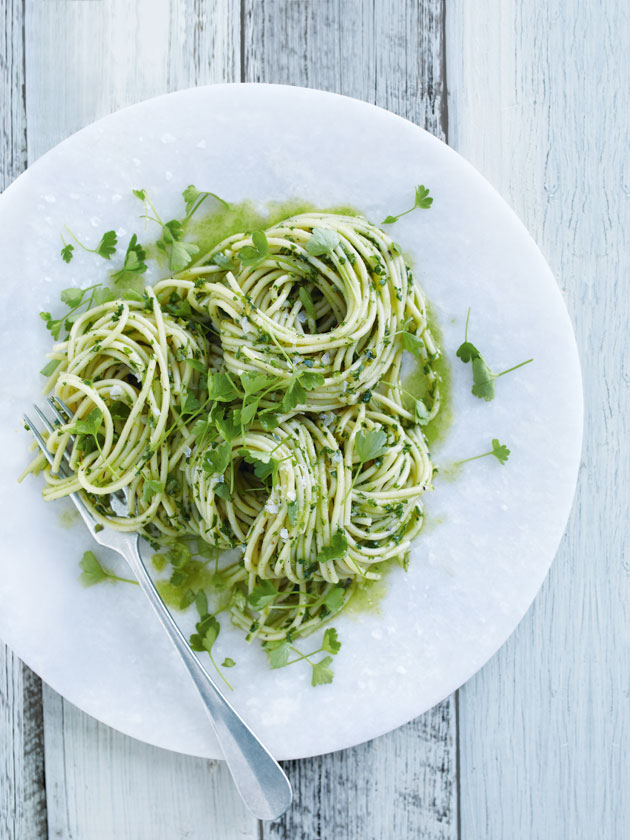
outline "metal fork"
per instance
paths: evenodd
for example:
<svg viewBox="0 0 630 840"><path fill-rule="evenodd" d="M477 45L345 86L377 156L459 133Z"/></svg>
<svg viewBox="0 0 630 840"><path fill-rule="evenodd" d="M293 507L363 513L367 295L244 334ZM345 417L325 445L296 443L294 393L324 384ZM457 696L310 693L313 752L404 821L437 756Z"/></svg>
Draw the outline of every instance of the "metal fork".
<svg viewBox="0 0 630 840"><path fill-rule="evenodd" d="M140 553L138 534L120 532L109 527L97 528L97 524L78 492L70 496L94 540L101 545L116 551L125 558L169 637L179 654L200 695L239 793L250 812L261 820L273 820L282 815L292 803L292 791L290 782L279 765L227 700L198 659L162 600L145 566ZM62 423L71 422L73 415L64 403L55 397L46 400L56 419ZM23 420L34 436L41 450L52 466L54 460L41 433L26 413ZM56 427L38 406L34 405L34 409L44 428L51 434ZM71 475L68 456L65 452L59 473L65 476Z"/></svg>

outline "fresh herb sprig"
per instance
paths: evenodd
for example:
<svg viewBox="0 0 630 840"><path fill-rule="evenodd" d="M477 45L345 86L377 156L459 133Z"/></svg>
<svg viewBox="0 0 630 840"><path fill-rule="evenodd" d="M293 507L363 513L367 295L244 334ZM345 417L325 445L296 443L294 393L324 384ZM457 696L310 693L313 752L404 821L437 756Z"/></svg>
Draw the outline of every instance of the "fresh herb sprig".
<svg viewBox="0 0 630 840"><path fill-rule="evenodd" d="M495 382L500 377L532 362L533 357L498 373L494 373L490 368L480 352L475 345L468 341L468 329L471 309L469 307L467 315L464 341L456 351L456 355L465 363L472 363L473 382L472 389L473 395L488 402L495 398Z"/></svg>
<svg viewBox="0 0 630 840"><path fill-rule="evenodd" d="M82 571L79 579L83 586L88 587L107 580L129 583L137 585L137 581L121 577L105 569L92 551L86 551L83 555L79 565Z"/></svg>
<svg viewBox="0 0 630 840"><path fill-rule="evenodd" d="M287 639L276 642L267 642L264 646L271 669L276 669L289 666L301 661L307 661L312 667L311 685L314 686L332 683L334 676L331 666L334 657L342 647L335 628L327 628L323 636L322 643L319 648L308 653L304 653L296 647ZM315 662L311 659L321 653L331 654ZM290 657L294 654L294 658Z"/></svg>
<svg viewBox="0 0 630 840"><path fill-rule="evenodd" d="M494 456L503 466L507 461L512 451L505 445L500 443L498 439L494 438L491 442L491 450L478 455L457 461L455 466L458 466L469 462L475 460L489 456Z"/></svg>
<svg viewBox="0 0 630 840"><path fill-rule="evenodd" d="M76 235L66 226L65 229L80 247L87 252L96 254L109 261L115 252L118 240L116 232L113 230L106 231L95 248L90 248L80 241ZM61 238L63 246L60 252L62 258L67 264L71 261L74 255L74 247L71 243L67 244L62 234Z"/></svg>
<svg viewBox="0 0 630 840"><path fill-rule="evenodd" d="M433 199L429 194L429 189L422 185L418 185L415 189L415 196L414 205L409 209L396 215L388 215L380 224L392 224L396 222L402 217L412 212L416 209L429 209L433 203Z"/></svg>
<svg viewBox="0 0 630 840"><path fill-rule="evenodd" d="M387 450L387 435L383 429L372 429L367 432L359 431L355 439L355 450L360 460L354 469L350 487L344 499L344 505L347 500L354 486L359 473L362 467L367 461L376 459L382 457Z"/></svg>

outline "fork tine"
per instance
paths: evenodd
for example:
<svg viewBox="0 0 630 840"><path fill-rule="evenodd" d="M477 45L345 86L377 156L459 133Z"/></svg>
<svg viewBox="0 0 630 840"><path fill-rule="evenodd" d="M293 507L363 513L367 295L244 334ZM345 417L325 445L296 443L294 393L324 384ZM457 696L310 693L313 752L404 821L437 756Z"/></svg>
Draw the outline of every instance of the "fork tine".
<svg viewBox="0 0 630 840"><path fill-rule="evenodd" d="M55 427L39 407L35 404L33 404L33 408L49 433L55 432ZM67 452L64 448L60 473L66 477L72 473L69 466L70 460Z"/></svg>
<svg viewBox="0 0 630 840"><path fill-rule="evenodd" d="M80 496L78 492L73 492L69 496L83 519L93 537L96 539L95 525L97 524ZM45 440L31 419L25 413L23 417L25 424L32 433L39 447L51 466L54 464L54 456L48 449ZM34 406L39 416L43 416L37 406ZM68 471L64 469L67 478ZM45 420L47 426L50 422Z"/></svg>
<svg viewBox="0 0 630 840"><path fill-rule="evenodd" d="M73 414L66 404L58 397L54 396L49 398L47 400L52 409L59 420L64 423L70 422L73 418Z"/></svg>

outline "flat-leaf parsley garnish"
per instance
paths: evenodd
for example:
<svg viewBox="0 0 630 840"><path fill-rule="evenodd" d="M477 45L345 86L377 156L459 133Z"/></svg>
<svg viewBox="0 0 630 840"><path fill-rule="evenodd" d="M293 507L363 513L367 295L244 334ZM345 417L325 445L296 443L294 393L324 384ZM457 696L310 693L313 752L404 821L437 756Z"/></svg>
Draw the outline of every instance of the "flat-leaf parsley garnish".
<svg viewBox="0 0 630 840"><path fill-rule="evenodd" d="M398 221L401 217L406 215L417 209L429 209L433 203L433 199L429 194L429 189L422 185L418 185L415 189L415 197L414 204L412 207L405 211L396 215L388 215L382 222L382 224L392 224Z"/></svg>
<svg viewBox="0 0 630 840"><path fill-rule="evenodd" d="M498 439L494 438L491 442L492 448L488 451L481 454L460 460L456 462L457 465L461 465L468 462L489 456L493 456L498 460L500 464L504 465L507 461L511 452L509 448L505 445L500 443Z"/></svg>

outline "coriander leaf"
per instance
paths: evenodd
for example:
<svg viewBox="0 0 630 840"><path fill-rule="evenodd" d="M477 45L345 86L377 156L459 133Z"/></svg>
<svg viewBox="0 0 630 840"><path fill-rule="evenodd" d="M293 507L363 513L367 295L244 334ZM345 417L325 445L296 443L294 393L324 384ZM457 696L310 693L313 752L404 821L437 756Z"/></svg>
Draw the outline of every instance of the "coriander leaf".
<svg viewBox="0 0 630 840"><path fill-rule="evenodd" d="M281 405L282 410L285 414L291 411L299 404L303 404L306 400L306 392L300 382L300 377L299 377L292 380L283 398Z"/></svg>
<svg viewBox="0 0 630 840"><path fill-rule="evenodd" d="M208 616L204 623L206 624L207 628L202 640L203 649L211 655L212 648L218 637L220 632L220 624L214 616Z"/></svg>
<svg viewBox="0 0 630 840"><path fill-rule="evenodd" d="M62 302L72 309L78 307L82 302L85 292L84 290L72 287L62 290L60 297Z"/></svg>
<svg viewBox="0 0 630 840"><path fill-rule="evenodd" d="M61 362L60 360L51 360L41 369L40 374L47 377L52 375L57 368Z"/></svg>
<svg viewBox="0 0 630 840"><path fill-rule="evenodd" d="M333 661L331 656L326 656L317 663L312 663L312 686L316 686L322 684L332 683L335 674L329 666Z"/></svg>
<svg viewBox="0 0 630 840"><path fill-rule="evenodd" d="M456 354L465 364L473 360L482 357L475 345L465 340L459 347L456 352Z"/></svg>
<svg viewBox="0 0 630 840"><path fill-rule="evenodd" d="M505 464L509 457L510 451L508 447L500 443L498 439L492 439L492 453L502 465Z"/></svg>
<svg viewBox="0 0 630 840"><path fill-rule="evenodd" d="M331 253L339 245L340 241L339 235L336 231L326 228L319 227L312 230L312 234L305 246L308 253L314 256L318 256Z"/></svg>
<svg viewBox="0 0 630 840"><path fill-rule="evenodd" d="M361 430L357 435L355 441L355 447L361 463L380 457L387 451L387 434L381 429L373 429L364 434Z"/></svg>
<svg viewBox="0 0 630 840"><path fill-rule="evenodd" d="M123 292L122 296L125 300L129 300L137 302L144 302L144 298L142 294L138 292L133 289L127 289Z"/></svg>
<svg viewBox="0 0 630 840"><path fill-rule="evenodd" d="M143 189L133 189L132 192L135 197L144 202L146 199L146 191Z"/></svg>
<svg viewBox="0 0 630 840"><path fill-rule="evenodd" d="M338 635L335 628L328 628L325 632L323 637L322 648L325 651L332 654L337 654L341 647L341 643L338 639Z"/></svg>
<svg viewBox="0 0 630 840"><path fill-rule="evenodd" d="M104 233L95 250L96 253L103 258L109 260L116 250L117 241L117 236L114 230L111 230Z"/></svg>
<svg viewBox="0 0 630 840"><path fill-rule="evenodd" d="M188 393L183 405L181 411L182 416L195 414L197 412L201 405L200 401L192 394Z"/></svg>
<svg viewBox="0 0 630 840"><path fill-rule="evenodd" d="M73 259L74 246L71 244L64 244L60 252L62 258L64 262L69 263Z"/></svg>
<svg viewBox="0 0 630 840"><path fill-rule="evenodd" d="M72 429L76 434L96 437L103 421L103 417L102 412L98 409L94 409L83 419L75 421Z"/></svg>
<svg viewBox="0 0 630 840"><path fill-rule="evenodd" d="M266 644L265 649L270 667L273 669L281 668L288 664L291 648L290 642L283 640Z"/></svg>
<svg viewBox="0 0 630 840"><path fill-rule="evenodd" d="M243 266L252 266L256 265L267 257L269 253L269 248L267 239L263 230L253 232L251 236L253 244L252 246L244 246L238 253L238 257Z"/></svg>
<svg viewBox="0 0 630 840"><path fill-rule="evenodd" d="M298 506L297 501L291 501L287 503L287 513L290 524L294 527L296 526L298 517Z"/></svg>
<svg viewBox="0 0 630 840"><path fill-rule="evenodd" d="M331 612L336 612L342 607L343 603L345 588L342 586L334 586L327 594L324 600L324 603Z"/></svg>
<svg viewBox="0 0 630 840"><path fill-rule="evenodd" d="M230 442L240 433L240 424L236 421L235 412L229 412L227 417L217 417L215 420L215 425L219 433L224 440Z"/></svg>
<svg viewBox="0 0 630 840"><path fill-rule="evenodd" d="M184 231L184 227L181 221L174 219L165 223L164 226L168 232L173 241L177 241L181 239Z"/></svg>
<svg viewBox="0 0 630 840"><path fill-rule="evenodd" d="M423 348L423 341L417 336L407 331L402 331L402 344L404 349L410 352L415 356L419 358L421 357Z"/></svg>
<svg viewBox="0 0 630 840"><path fill-rule="evenodd" d="M216 373L210 372L208 375L208 397L213 400L220 402L229 402L239 397L239 393L235 388L227 374L223 373Z"/></svg>
<svg viewBox="0 0 630 840"><path fill-rule="evenodd" d="M143 487L142 500L145 502L150 503L154 496L164 491L164 484L159 481L151 479L145 479Z"/></svg>
<svg viewBox="0 0 630 840"><path fill-rule="evenodd" d="M315 321L317 320L317 315L315 307L310 294L306 286L303 285L299 287L298 294L300 300L308 317Z"/></svg>
<svg viewBox="0 0 630 840"><path fill-rule="evenodd" d="M86 587L96 584L109 577L109 573L105 571L92 551L85 551L79 565L82 570L79 580Z"/></svg>
<svg viewBox="0 0 630 840"><path fill-rule="evenodd" d="M222 667L231 668L229 667L234 667L236 663L235 662L232 658L228 657L226 657L222 663Z"/></svg>
<svg viewBox="0 0 630 840"><path fill-rule="evenodd" d="M317 387L323 386L325 382L324 376L320 373L307 371L299 374L298 378L301 386L307 391L310 391Z"/></svg>
<svg viewBox="0 0 630 840"><path fill-rule="evenodd" d="M203 440L210 429L210 425L208 419L199 419L193 424L192 430L195 440L196 444L199 445Z"/></svg>
<svg viewBox="0 0 630 840"><path fill-rule="evenodd" d="M317 562L322 563L343 558L347 552L348 548L348 542L344 531L340 528L333 536L329 545L322 546L318 553Z"/></svg>
<svg viewBox="0 0 630 840"><path fill-rule="evenodd" d="M256 611L260 611L273 602L279 594L279 592L270 580L262 580L253 590L248 596L247 600L249 605Z"/></svg>
<svg viewBox="0 0 630 840"><path fill-rule="evenodd" d="M224 473L230 463L232 448L228 441L218 445L215 450L208 450L203 459L202 466L205 472L211 475Z"/></svg>
<svg viewBox="0 0 630 840"><path fill-rule="evenodd" d="M482 356L472 359L473 382L472 391L474 395L487 401L491 401L495 395L495 381L497 377L489 368Z"/></svg>
<svg viewBox="0 0 630 840"><path fill-rule="evenodd" d="M419 425L425 425L429 422L430 414L426 406L426 405L422 399L414 399L414 410L415 422Z"/></svg>
<svg viewBox="0 0 630 840"><path fill-rule="evenodd" d="M193 243L176 241L172 244L169 262L169 269L174 272L179 272L186 268L190 263L194 255L198 253L199 247Z"/></svg>
<svg viewBox="0 0 630 840"><path fill-rule="evenodd" d="M192 589L188 589L184 594L181 599L179 603L179 609L184 610L194 602L195 598L195 593Z"/></svg>

